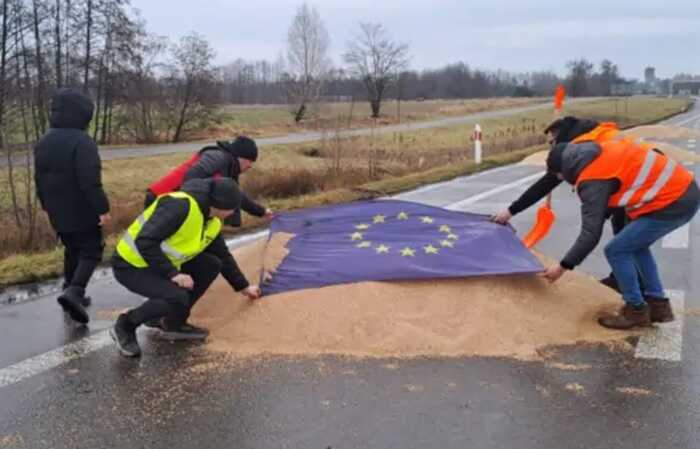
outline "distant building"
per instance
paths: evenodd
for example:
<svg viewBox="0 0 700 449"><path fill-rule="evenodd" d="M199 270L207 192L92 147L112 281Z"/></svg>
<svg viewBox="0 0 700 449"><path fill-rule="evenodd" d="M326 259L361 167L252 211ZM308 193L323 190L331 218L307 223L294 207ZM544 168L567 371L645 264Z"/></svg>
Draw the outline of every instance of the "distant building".
<svg viewBox="0 0 700 449"><path fill-rule="evenodd" d="M674 95L700 95L700 80L675 80L671 82L671 93Z"/></svg>
<svg viewBox="0 0 700 449"><path fill-rule="evenodd" d="M655 72L655 68L653 67L648 67L645 69L644 76L645 82L647 85L651 85L656 81Z"/></svg>
<svg viewBox="0 0 700 449"><path fill-rule="evenodd" d="M611 94L614 96L629 96L641 93L642 90L640 85L635 81L623 81L611 85Z"/></svg>

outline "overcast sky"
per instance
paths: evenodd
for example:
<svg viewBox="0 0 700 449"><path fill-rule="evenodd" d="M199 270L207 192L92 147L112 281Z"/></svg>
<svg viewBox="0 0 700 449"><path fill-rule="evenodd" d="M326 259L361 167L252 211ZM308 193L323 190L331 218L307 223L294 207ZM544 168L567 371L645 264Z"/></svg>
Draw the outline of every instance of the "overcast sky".
<svg viewBox="0 0 700 449"><path fill-rule="evenodd" d="M622 77L642 79L645 66L654 66L658 77L669 77L680 72L700 74L700 0L621 0L588 0L581 2L550 0L323 0L309 3L317 8L328 29L331 39L330 55L335 64L342 64L342 53L360 21L383 22L393 39L410 44L411 68L437 68L451 62L466 61L471 67L516 71L551 70L564 75L566 61L584 57L598 65L602 59L608 58L618 65ZM238 58L275 60L284 47L287 30L300 0L132 0L132 4L146 21L150 32L176 39L192 30L202 33L217 51L217 63L224 64Z"/></svg>

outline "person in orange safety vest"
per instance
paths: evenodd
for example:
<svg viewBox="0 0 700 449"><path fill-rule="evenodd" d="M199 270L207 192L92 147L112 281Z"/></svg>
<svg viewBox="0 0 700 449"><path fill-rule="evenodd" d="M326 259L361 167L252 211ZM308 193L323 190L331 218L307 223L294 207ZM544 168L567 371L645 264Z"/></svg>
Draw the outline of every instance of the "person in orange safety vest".
<svg viewBox="0 0 700 449"><path fill-rule="evenodd" d="M630 221L605 247L605 256L612 269L625 303L618 314L599 318L599 323L607 328L620 329L649 326L653 322L666 322L675 319L660 279L658 269L650 248L656 241L689 222L695 215L700 204L700 192L692 174L683 166L655 149L625 136L596 142L595 136L583 134L570 142L554 146L547 158L547 170L574 186L581 201L582 226L579 237L560 263L547 269L543 276L553 283L567 270L572 270L586 258L597 245L601 237L607 209L624 208Z"/></svg>

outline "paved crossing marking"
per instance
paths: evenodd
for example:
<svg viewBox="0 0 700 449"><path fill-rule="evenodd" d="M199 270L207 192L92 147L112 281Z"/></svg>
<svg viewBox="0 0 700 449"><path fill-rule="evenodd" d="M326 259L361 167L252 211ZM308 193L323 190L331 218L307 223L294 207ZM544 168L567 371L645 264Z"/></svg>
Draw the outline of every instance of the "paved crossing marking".
<svg viewBox="0 0 700 449"><path fill-rule="evenodd" d="M685 300L685 292L681 290L667 290L667 294L670 299L675 315L675 321L668 323L663 323L657 324L640 338L635 351L635 357L642 359L654 359L678 362L682 360L683 335Z"/></svg>

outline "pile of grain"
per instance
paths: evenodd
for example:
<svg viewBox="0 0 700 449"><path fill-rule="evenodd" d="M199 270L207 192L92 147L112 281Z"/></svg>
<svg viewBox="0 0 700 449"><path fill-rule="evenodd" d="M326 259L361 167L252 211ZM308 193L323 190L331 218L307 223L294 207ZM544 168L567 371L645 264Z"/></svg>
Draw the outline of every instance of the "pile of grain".
<svg viewBox="0 0 700 449"><path fill-rule="evenodd" d="M582 342L607 342L627 337L629 333L605 330L596 323L596 316L602 311L611 311L620 305L618 296L592 278L573 271L552 286L536 276L513 276L427 281L369 282L298 291L269 296L253 302L233 293L228 285L220 279L193 310L193 321L212 330L207 346L211 349L246 356L260 354L306 355L335 354L376 357L453 356L477 355L490 356L507 356L525 359L536 358L539 349L552 345L564 345ZM267 245L259 241L233 253L249 279L259 275L265 246L270 251L281 252L272 241Z"/></svg>

